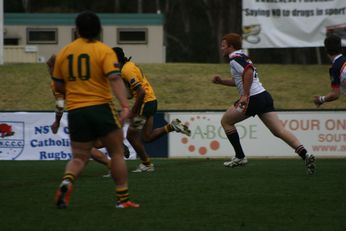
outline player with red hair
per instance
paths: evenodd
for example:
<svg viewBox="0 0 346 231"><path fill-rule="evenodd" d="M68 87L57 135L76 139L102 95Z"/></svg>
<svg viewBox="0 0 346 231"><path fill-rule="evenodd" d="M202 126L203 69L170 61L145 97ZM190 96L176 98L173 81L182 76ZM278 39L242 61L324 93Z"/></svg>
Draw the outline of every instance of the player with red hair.
<svg viewBox="0 0 346 231"><path fill-rule="evenodd" d="M254 65L247 55L242 50L242 40L240 35L235 33L230 33L223 36L221 43L221 51L224 57L229 61L231 74L231 78L223 79L218 75L213 77L212 83L219 84L237 88L240 98L231 106L227 110L224 114L221 120L221 124L229 141L235 150L235 157L223 164L227 167L235 167L245 165L249 162L244 153L235 124L236 124L252 116L258 116L274 135L287 143L305 162L306 170L308 174L313 174L315 170L315 159L313 155L308 153L305 148L293 134L284 128L275 111L273 100L269 92L262 86L256 69Z"/></svg>

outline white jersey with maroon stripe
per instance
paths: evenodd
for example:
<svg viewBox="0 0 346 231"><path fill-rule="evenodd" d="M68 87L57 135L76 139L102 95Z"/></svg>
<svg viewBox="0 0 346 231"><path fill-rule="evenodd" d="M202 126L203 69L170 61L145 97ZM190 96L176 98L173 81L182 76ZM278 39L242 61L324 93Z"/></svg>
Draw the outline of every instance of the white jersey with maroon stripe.
<svg viewBox="0 0 346 231"><path fill-rule="evenodd" d="M243 76L244 72L247 68L251 68L254 70L253 73L253 81L250 90L250 96L256 95L260 93L265 91L265 88L264 88L259 80L257 71L252 62L242 50L238 50L233 52L229 55L230 61L230 71L232 76L235 81L236 86L238 91L240 95L243 95Z"/></svg>
<svg viewBox="0 0 346 231"><path fill-rule="evenodd" d="M344 94L346 94L346 57L341 54L339 55L337 55L333 60L332 65L329 71L330 72L331 86L333 88L337 88L341 87L341 92Z"/></svg>

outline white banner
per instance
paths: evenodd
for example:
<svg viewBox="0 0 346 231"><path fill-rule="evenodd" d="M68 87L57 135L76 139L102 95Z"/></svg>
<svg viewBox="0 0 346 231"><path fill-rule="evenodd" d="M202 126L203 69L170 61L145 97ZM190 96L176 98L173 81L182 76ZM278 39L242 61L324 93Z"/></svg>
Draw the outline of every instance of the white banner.
<svg viewBox="0 0 346 231"><path fill-rule="evenodd" d="M243 10L242 14L243 28L243 48L274 48L297 47L322 47L327 32L337 34L343 38L343 42L346 41L346 0L243 0Z"/></svg>
<svg viewBox="0 0 346 231"><path fill-rule="evenodd" d="M55 116L55 112L21 112L15 113L9 112L7 113L0 113L0 160L66 160L71 158L71 152L69 136L67 124L67 113L64 113L58 134L53 134L50 129L50 126L54 120ZM136 158L136 154L127 140L124 140L124 144L128 146L131 154L129 159L133 159ZM127 125L124 125L124 134L126 135ZM102 151L106 151L103 148Z"/></svg>
<svg viewBox="0 0 346 231"><path fill-rule="evenodd" d="M59 133L55 135L50 132L50 125L54 119L54 113L36 112L38 113L0 113L0 160L65 160L71 158L70 144L65 114L62 120ZM284 126L294 134L308 150L317 156L330 157L346 157L346 112L341 111L335 112L319 112L277 112ZM177 112L166 113L167 121L177 118L190 126L192 133L191 138L179 133L170 133L168 143L169 157L230 157L234 155L234 151L225 134L220 123L223 112L191 112L187 113ZM237 124L237 128L244 151L248 156L271 157L291 157L296 156L293 149L281 140L275 137L271 133L257 117L248 119ZM128 142L124 140L125 144L129 146L131 154L130 160L136 158L136 154ZM124 131L128 130L126 124Z"/></svg>
<svg viewBox="0 0 346 231"><path fill-rule="evenodd" d="M346 112L278 112L279 117L285 128L292 132L310 152L317 156L330 157L346 157ZM196 112L194 113L168 113L168 118L170 122L173 118L178 118L183 122L190 126L192 133L191 137L184 136L179 133L170 133L169 140L169 157L230 157L234 156L234 151L225 134L221 126L220 121L223 113L211 112ZM276 157L292 157L296 156L293 149L280 139L272 135L259 118L257 116L243 121L236 125L244 151L247 156Z"/></svg>

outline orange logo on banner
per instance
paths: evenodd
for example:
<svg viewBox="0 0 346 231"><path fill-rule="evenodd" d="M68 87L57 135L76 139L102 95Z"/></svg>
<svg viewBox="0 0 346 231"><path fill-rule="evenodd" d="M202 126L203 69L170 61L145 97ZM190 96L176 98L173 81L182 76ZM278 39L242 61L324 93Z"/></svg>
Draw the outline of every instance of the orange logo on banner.
<svg viewBox="0 0 346 231"><path fill-rule="evenodd" d="M215 139L211 140L210 141L207 145L197 146L191 142L191 138L187 137L183 137L181 140L181 143L187 146L187 148L188 152L193 153L196 151L197 151L199 155L206 155L210 150L215 151L219 149L220 147L220 143L219 141ZM193 123L197 123L198 124L200 120L205 120L209 121L210 119L204 116L196 116L190 118L190 122L185 122L185 125L189 126L190 128ZM192 137L193 135L193 130L192 132Z"/></svg>

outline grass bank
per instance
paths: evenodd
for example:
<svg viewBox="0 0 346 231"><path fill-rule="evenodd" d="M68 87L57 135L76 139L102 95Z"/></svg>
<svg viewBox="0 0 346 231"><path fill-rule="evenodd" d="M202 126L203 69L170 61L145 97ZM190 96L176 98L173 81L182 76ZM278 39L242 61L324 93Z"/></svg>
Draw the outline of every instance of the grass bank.
<svg viewBox="0 0 346 231"><path fill-rule="evenodd" d="M140 65L155 89L156 94L159 100L159 110L223 110L229 106L238 96L235 88L231 88L212 84L211 79L213 75L218 74L225 77L229 76L229 66L226 64L201 64L169 63L167 64L146 64ZM267 90L273 95L277 109L316 109L312 102L312 95L325 94L330 90L330 86L328 72L329 65L258 65L259 76L261 81ZM0 111L11 111L54 110L54 103L49 85L50 81L45 64L13 64L0 66L0 89L1 94ZM345 100L343 96L340 100L324 105L321 109L341 109L345 108Z"/></svg>

